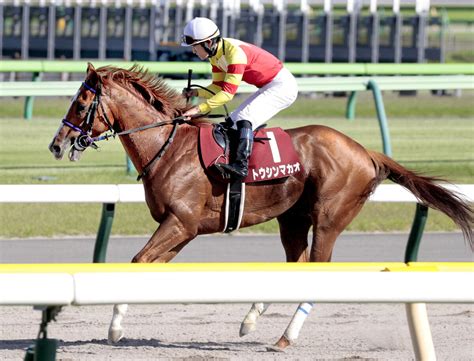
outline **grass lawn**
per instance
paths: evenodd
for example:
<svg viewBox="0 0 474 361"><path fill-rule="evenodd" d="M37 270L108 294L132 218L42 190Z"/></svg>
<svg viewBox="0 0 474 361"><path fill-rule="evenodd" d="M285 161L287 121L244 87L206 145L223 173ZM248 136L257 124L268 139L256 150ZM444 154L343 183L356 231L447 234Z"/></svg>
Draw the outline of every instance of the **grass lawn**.
<svg viewBox="0 0 474 361"><path fill-rule="evenodd" d="M113 183L135 183L135 177L125 173L125 154L118 139L103 143L100 152L88 150L79 163L59 162L53 159L47 148L69 103L69 99L37 99L35 106L35 117L31 122L21 119L23 99L0 99L0 184ZM391 135L394 158L405 166L433 175L442 176L455 183L474 183L474 111L472 106L473 94L465 91L461 97L449 96L440 97L421 92L417 97L401 97L393 93L386 93L384 97ZM0 204L0 237L18 237L96 234L102 205L88 204ZM335 128L352 137L368 148L381 151L382 146L372 98L369 94L360 94L357 107L357 117L355 121L344 120L346 98L332 97L302 98L288 110L282 113L269 124L286 128L310 124L324 124ZM404 231L409 230L415 208L413 204L367 204L361 214L347 229L353 231ZM150 234L157 227L144 204L119 204L117 208L113 231L114 235ZM455 225L445 216L433 211L428 219L427 230L456 230ZM277 232L275 221L250 228L250 232Z"/></svg>

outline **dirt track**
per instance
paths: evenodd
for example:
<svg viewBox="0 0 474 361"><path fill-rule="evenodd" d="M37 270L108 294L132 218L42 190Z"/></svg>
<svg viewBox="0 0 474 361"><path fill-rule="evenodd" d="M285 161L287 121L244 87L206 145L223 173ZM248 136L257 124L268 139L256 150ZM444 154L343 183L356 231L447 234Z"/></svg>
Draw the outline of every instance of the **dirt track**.
<svg viewBox="0 0 474 361"><path fill-rule="evenodd" d="M256 332L243 338L238 337L239 325L250 305L235 304L227 305L210 304L200 305L131 305L124 321L126 336L117 346L108 346L106 338L112 310L110 306L68 307L58 316L58 321L50 326L48 337L60 339L58 360L264 360L358 360L362 359L379 360L409 360L414 358L403 304L328 304L316 305L302 330L298 343L283 353L266 352L266 347L276 341L284 330L295 309L295 305L273 304L259 322ZM427 305L438 360L474 360L474 305ZM29 307L1 307L0 312L1 327L0 360L20 360L24 355L24 351L36 336L41 313Z"/></svg>
<svg viewBox="0 0 474 361"><path fill-rule="evenodd" d="M273 304L259 322L256 332L243 338L238 335L240 323L249 309L249 304L220 305L216 304L197 305L181 304L177 305L132 305L124 320L125 338L116 346L107 345L107 332L112 313L112 306L78 307L67 307L50 327L48 337L60 339L58 360L193 360L362 360L409 360L414 358L404 307L400 304L329 304L315 305L302 330L298 342L284 353L269 353L265 348L275 342L283 333L297 305ZM444 305L427 305L438 360L474 360L474 304ZM204 237L187 247L180 256L179 262L200 261L282 261L283 254L278 240L271 237L248 237L234 236L221 239ZM50 240L0 241L0 257L6 262L89 262L93 240ZM27 347L32 343L38 331L41 314L30 307L0 307L0 360L21 360ZM349 235L341 237L335 255L335 261L397 261L402 259L406 235ZM472 253L466 249L460 234L426 234L419 260L432 261L472 261ZM128 261L144 239L112 239L108 262Z"/></svg>

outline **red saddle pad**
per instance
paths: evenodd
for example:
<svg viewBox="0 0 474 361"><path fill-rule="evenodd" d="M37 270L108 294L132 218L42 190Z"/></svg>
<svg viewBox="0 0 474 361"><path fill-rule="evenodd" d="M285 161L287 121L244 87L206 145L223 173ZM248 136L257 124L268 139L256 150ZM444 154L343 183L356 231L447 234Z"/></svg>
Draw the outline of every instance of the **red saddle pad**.
<svg viewBox="0 0 474 361"><path fill-rule="evenodd" d="M303 169L290 137L282 128L264 128L259 130L255 134L255 139L252 152L249 161L249 171L248 175L244 180L245 183L257 182L288 177L302 170ZM228 163L229 158L229 154L224 154L224 150L215 140L212 133L213 124L203 124L200 126L199 139L199 151L202 164L205 169L214 176L218 173L211 170L215 163ZM260 140L257 138L265 138Z"/></svg>

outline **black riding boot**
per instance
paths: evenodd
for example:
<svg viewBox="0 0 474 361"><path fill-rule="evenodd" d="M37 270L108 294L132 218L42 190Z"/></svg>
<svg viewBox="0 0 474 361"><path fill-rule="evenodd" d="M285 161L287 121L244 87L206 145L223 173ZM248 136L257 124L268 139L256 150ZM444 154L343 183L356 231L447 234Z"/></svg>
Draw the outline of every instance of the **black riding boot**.
<svg viewBox="0 0 474 361"><path fill-rule="evenodd" d="M239 142L237 146L236 155L234 163L230 164L216 164L217 167L222 171L230 175L233 179L241 180L247 177L248 173L248 159L251 153L253 144L253 136L252 125L249 121L245 120L237 121L237 128L239 132Z"/></svg>

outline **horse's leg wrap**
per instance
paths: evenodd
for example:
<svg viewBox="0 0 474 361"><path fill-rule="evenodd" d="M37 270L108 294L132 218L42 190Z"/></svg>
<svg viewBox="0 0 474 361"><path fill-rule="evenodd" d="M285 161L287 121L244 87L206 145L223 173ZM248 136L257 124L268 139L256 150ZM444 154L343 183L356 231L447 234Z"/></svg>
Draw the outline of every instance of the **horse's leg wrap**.
<svg viewBox="0 0 474 361"><path fill-rule="evenodd" d="M124 334L123 329L121 325L121 322L128 308L128 304L118 304L114 306L113 315L109 329L108 338L108 343L113 344L119 342L123 338Z"/></svg>
<svg viewBox="0 0 474 361"><path fill-rule="evenodd" d="M253 303L250 310L241 324L240 332L239 333L240 337L244 336L256 329L257 318L265 312L268 308L270 304L268 303Z"/></svg>
<svg viewBox="0 0 474 361"><path fill-rule="evenodd" d="M293 317L283 335L277 343L276 346L282 348L284 348L293 342L298 338L299 334L304 322L311 311L313 306L313 303L301 303L298 307Z"/></svg>

